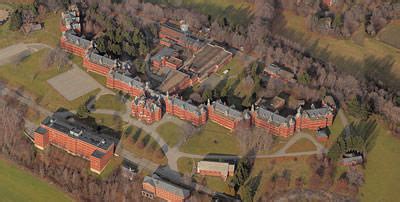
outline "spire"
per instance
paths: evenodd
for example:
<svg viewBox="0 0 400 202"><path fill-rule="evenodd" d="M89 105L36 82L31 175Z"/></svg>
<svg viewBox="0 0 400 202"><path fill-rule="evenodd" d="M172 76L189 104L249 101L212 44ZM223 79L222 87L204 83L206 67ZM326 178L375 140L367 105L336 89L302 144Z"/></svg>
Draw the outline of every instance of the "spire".
<svg viewBox="0 0 400 202"><path fill-rule="evenodd" d="M166 96L168 100L169 97L169 91L167 89Z"/></svg>
<svg viewBox="0 0 400 202"><path fill-rule="evenodd" d="M254 104L252 104L251 108L251 112L254 112Z"/></svg>
<svg viewBox="0 0 400 202"><path fill-rule="evenodd" d="M207 106L210 106L210 99L208 99L207 102Z"/></svg>

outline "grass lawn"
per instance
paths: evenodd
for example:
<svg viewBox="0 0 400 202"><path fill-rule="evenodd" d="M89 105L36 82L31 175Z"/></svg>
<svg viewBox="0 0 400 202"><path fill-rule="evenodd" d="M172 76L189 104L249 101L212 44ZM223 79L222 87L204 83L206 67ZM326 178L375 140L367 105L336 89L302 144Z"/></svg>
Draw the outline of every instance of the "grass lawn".
<svg viewBox="0 0 400 202"><path fill-rule="evenodd" d="M177 162L178 170L180 173L185 174L191 174L193 170L196 166L197 162L198 162L202 159L196 159L185 157L180 157Z"/></svg>
<svg viewBox="0 0 400 202"><path fill-rule="evenodd" d="M171 122L168 122L161 125L157 128L157 131L163 139L169 146L170 147L174 147L179 141L182 137L183 135L183 131L181 127Z"/></svg>
<svg viewBox="0 0 400 202"><path fill-rule="evenodd" d="M102 173L98 176L102 179L108 179L106 178L111 175L115 170L119 168L122 163L123 159L122 157L117 157L113 156L106 166Z"/></svg>
<svg viewBox="0 0 400 202"><path fill-rule="evenodd" d="M291 178L289 187L294 189L295 185L295 179L299 177L304 178L307 186L307 179L311 174L311 170L308 164L307 159L309 157L299 157L295 158L275 159L257 159L255 162L251 173L251 177L261 176L260 184L253 201L257 201L266 191L268 186L271 182L271 177L275 174L281 176L283 171L287 169L290 173Z"/></svg>
<svg viewBox="0 0 400 202"><path fill-rule="evenodd" d="M287 153L303 152L310 151L315 151L316 149L315 145L309 140L304 138L302 138L295 143L286 150Z"/></svg>
<svg viewBox="0 0 400 202"><path fill-rule="evenodd" d="M391 135L389 131L381 125L379 125L379 135L376 141L376 145L368 155L367 160L365 174L365 184L361 187L360 192L361 201L369 201L373 202L378 201L399 201L399 186L400 176L398 173L400 170L400 140L397 138Z"/></svg>
<svg viewBox="0 0 400 202"><path fill-rule="evenodd" d="M284 14L287 24L278 33L301 44L306 48L311 49L312 54L323 59L328 59L338 65L338 67L350 68L354 65L345 60L351 59L358 62L362 62L366 59L372 56L375 56L379 58L383 58L386 56L392 56L394 60L393 71L399 75L400 75L400 54L399 49L382 42L376 39L365 36L362 31L354 34L353 39L341 40L343 39L337 39L332 37L311 32L307 29L305 17L298 16L289 11L285 11ZM397 35L391 36L398 39Z"/></svg>
<svg viewBox="0 0 400 202"><path fill-rule="evenodd" d="M218 70L217 74L223 75L223 73L225 70L229 70L227 74L225 75L232 76L237 76L242 73L245 67L243 61L242 61L240 56L239 55L235 55L230 62Z"/></svg>
<svg viewBox="0 0 400 202"><path fill-rule="evenodd" d="M125 112L126 110L126 105L119 100L117 96L108 94L107 94L99 97L95 104L96 109L111 109L116 111Z"/></svg>
<svg viewBox="0 0 400 202"><path fill-rule="evenodd" d="M326 146L330 147L331 146L335 143L337 138L341 133L343 130L345 126L342 123L341 117L338 115L337 114L333 123L329 128L330 132L330 135L328 141L326 142ZM342 110L341 108L340 110Z"/></svg>
<svg viewBox="0 0 400 202"><path fill-rule="evenodd" d="M0 158L0 191L1 201L30 201L34 202L49 201L56 201L60 202L69 201L74 201L61 191L39 178L26 171L19 168L12 163L6 160Z"/></svg>
<svg viewBox="0 0 400 202"><path fill-rule="evenodd" d="M5 24L0 26L0 48L3 48L13 44L24 42L25 43L42 43L47 44L54 47L59 43L60 35L61 37L61 32L59 28L60 22L60 13L48 13L44 20L44 29L36 32L31 33L26 35L19 31L14 32L14 31L9 30L9 26L10 20L8 20Z"/></svg>
<svg viewBox="0 0 400 202"><path fill-rule="evenodd" d="M378 38L385 43L386 43L397 48L400 48L400 38L397 36L400 36L400 20L394 20L382 29L379 33L377 37Z"/></svg>
<svg viewBox="0 0 400 202"><path fill-rule="evenodd" d="M0 79L8 82L9 85L29 93L35 100L39 104L53 111L54 111L61 107L69 109L76 109L81 104L85 102L89 97L97 94L101 90L97 89L87 94L72 101L68 101L47 83L47 80L70 69L67 68L60 70L54 67L44 68L42 66L43 59L47 56L49 50L41 50L25 58L17 64L8 64L0 67Z"/></svg>
<svg viewBox="0 0 400 202"><path fill-rule="evenodd" d="M166 165L167 163L167 158L163 154L161 158L159 151L161 150L161 149L160 145L149 135L140 129L136 128L133 128L132 132L130 134L126 135L122 135L121 139L123 148L126 149L131 152L136 156L134 157L143 158L149 160L162 165ZM146 136L149 137L148 142L144 147L145 148L140 148L140 144L144 141L143 140ZM137 135L137 140L135 143L133 140L134 136Z"/></svg>
<svg viewBox="0 0 400 202"><path fill-rule="evenodd" d="M218 192L226 193L226 194L230 195L234 195L234 189L228 186L228 184L232 178L233 177L228 177L228 178L225 182L222 178L218 177L210 176L205 176L197 175L197 173L194 177L195 180L199 183L206 186L212 190Z"/></svg>
<svg viewBox="0 0 400 202"><path fill-rule="evenodd" d="M240 154L239 142L234 135L229 132L229 130L222 127L215 123L208 121L206 125L202 128L200 133L196 134L180 147L181 151L194 154L230 154L235 155Z"/></svg>

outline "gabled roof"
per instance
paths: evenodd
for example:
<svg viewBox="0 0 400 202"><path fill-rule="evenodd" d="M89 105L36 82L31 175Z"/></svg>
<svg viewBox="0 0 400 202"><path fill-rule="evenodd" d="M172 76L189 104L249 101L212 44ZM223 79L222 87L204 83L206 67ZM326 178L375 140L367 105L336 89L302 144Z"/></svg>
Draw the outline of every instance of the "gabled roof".
<svg viewBox="0 0 400 202"><path fill-rule="evenodd" d="M157 61L161 61L162 57L171 56L174 54L175 50L173 49L168 47L164 47L164 48L160 50L157 54L151 57L152 62L153 60Z"/></svg>
<svg viewBox="0 0 400 202"><path fill-rule="evenodd" d="M179 99L175 97L173 98L172 99L172 104L177 106L181 108L196 114L199 115L201 115L202 111L201 108L203 107L201 106L198 107L187 102Z"/></svg>
<svg viewBox="0 0 400 202"><path fill-rule="evenodd" d="M91 52L88 56L88 57L90 61L100 65L105 66L109 68L116 66L117 62L117 61L112 59L98 54L93 52Z"/></svg>
<svg viewBox="0 0 400 202"><path fill-rule="evenodd" d="M213 171L220 172L222 175L227 176L228 174L228 172L234 172L234 165L230 165L229 163L223 162L204 161L199 161L197 164L198 171L199 170Z"/></svg>
<svg viewBox="0 0 400 202"><path fill-rule="evenodd" d="M66 32L65 31L65 36L68 42L73 43L85 49L91 48L90 47L92 42L82 37L76 36L75 32L71 30Z"/></svg>
<svg viewBox="0 0 400 202"><path fill-rule="evenodd" d="M242 112L239 111L227 106L223 104L219 101L214 101L213 103L213 107L215 111L220 113L228 117L228 118L235 119L239 119L239 120L243 119L243 115Z"/></svg>
<svg viewBox="0 0 400 202"><path fill-rule="evenodd" d="M291 118L287 118L260 107L261 108L258 108L256 112L257 112L258 117L269 122L271 122L279 125L284 124L285 124L289 123L290 119Z"/></svg>
<svg viewBox="0 0 400 202"><path fill-rule="evenodd" d="M116 72L113 72L114 79L118 80L135 87L139 89L144 89L145 85L145 84L129 76L119 72L115 71Z"/></svg>
<svg viewBox="0 0 400 202"><path fill-rule="evenodd" d="M327 114L329 114L331 111L329 107L324 107L320 108L304 110L303 112L303 115L305 115L311 118L325 118Z"/></svg>
<svg viewBox="0 0 400 202"><path fill-rule="evenodd" d="M147 183L153 186L157 189L161 189L170 193L174 194L183 198L187 198L190 194L190 191L188 190L164 181L160 179L157 179L153 177L145 176L144 179L143 183Z"/></svg>

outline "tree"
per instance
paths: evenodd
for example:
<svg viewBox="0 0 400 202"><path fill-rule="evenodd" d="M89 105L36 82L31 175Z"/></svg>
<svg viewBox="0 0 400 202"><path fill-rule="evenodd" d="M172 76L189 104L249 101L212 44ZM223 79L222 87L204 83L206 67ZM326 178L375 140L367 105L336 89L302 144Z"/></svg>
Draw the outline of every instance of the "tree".
<svg viewBox="0 0 400 202"><path fill-rule="evenodd" d="M232 182L236 191L238 190L240 186L242 186L250 175L251 170L251 166L249 160L246 158L248 157L242 157L239 161L237 165L237 166L234 177L233 176Z"/></svg>
<svg viewBox="0 0 400 202"><path fill-rule="evenodd" d="M212 94L213 94L211 89L208 89L208 88L204 90L202 96L203 101L205 101L209 99L212 99Z"/></svg>
<svg viewBox="0 0 400 202"><path fill-rule="evenodd" d="M80 105L77 110L77 116L82 119L85 119L89 117L90 112L88 108L87 107L86 103L84 103Z"/></svg>
<svg viewBox="0 0 400 202"><path fill-rule="evenodd" d="M23 23L22 17L22 13L21 8L18 8L11 14L10 19L10 30L15 31L19 30L21 27Z"/></svg>

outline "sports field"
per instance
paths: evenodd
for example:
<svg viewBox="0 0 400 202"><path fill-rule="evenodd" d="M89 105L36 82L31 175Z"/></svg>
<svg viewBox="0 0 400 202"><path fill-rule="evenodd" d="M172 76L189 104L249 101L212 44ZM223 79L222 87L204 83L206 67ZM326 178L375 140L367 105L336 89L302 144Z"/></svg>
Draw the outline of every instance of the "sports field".
<svg viewBox="0 0 400 202"><path fill-rule="evenodd" d="M61 191L39 178L26 171L19 168L8 161L0 158L0 201L28 201L32 202L53 201L61 202L68 201L74 201Z"/></svg>

